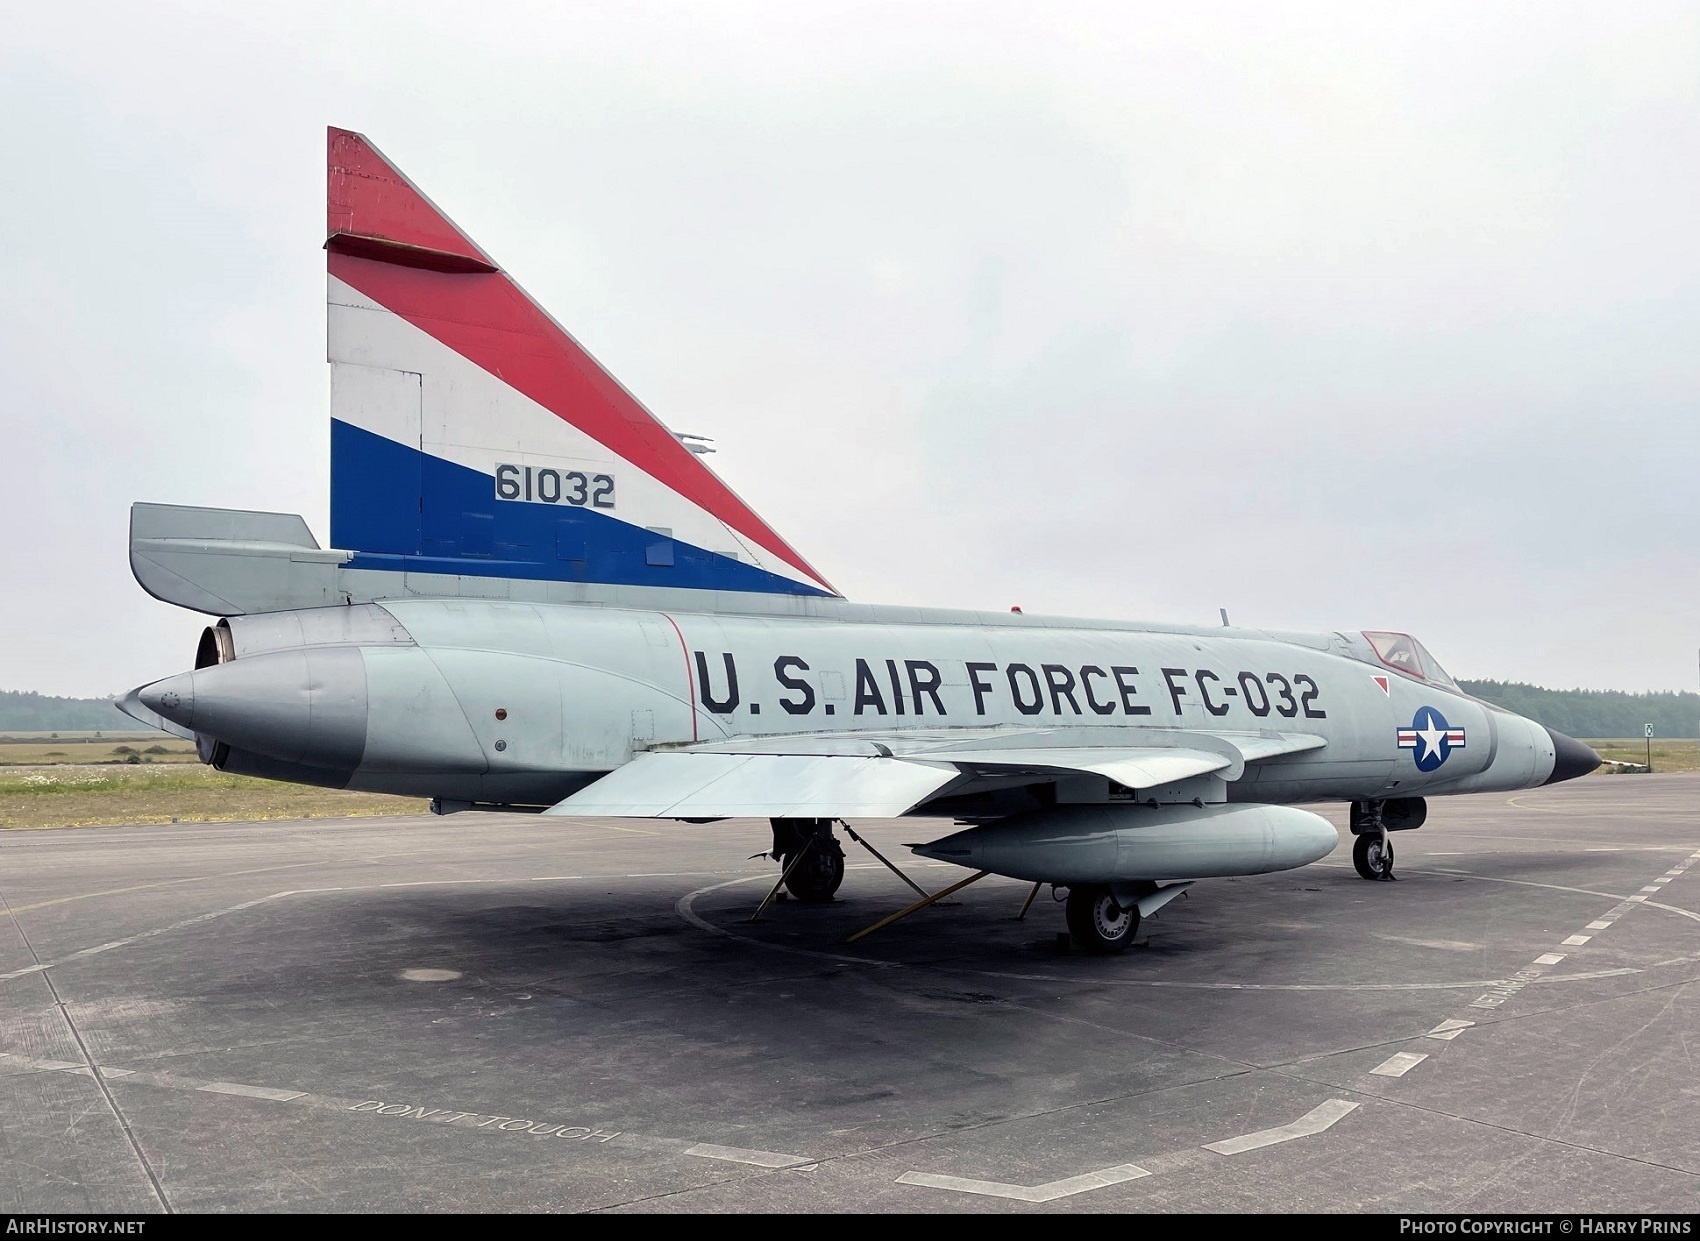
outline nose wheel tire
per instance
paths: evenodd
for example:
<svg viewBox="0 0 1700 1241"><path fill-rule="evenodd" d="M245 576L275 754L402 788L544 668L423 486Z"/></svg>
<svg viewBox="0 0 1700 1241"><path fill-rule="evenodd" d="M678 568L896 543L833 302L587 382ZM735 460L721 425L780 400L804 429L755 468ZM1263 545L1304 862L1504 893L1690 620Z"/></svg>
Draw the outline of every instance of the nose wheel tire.
<svg viewBox="0 0 1700 1241"><path fill-rule="evenodd" d="M1065 912L1069 930L1081 948L1092 953L1113 953L1125 950L1132 942L1141 920L1137 908L1122 906L1105 886L1097 885L1083 885L1070 889Z"/></svg>
<svg viewBox="0 0 1700 1241"><path fill-rule="evenodd" d="M798 900L805 903L823 903L831 900L841 884L845 874L845 861L841 850L833 840L818 844L808 849L797 865L789 870L785 883L787 890ZM794 855L786 854L779 859L782 869L790 867Z"/></svg>
<svg viewBox="0 0 1700 1241"><path fill-rule="evenodd" d="M1394 851L1390 841L1385 839L1378 831L1360 835L1355 838L1353 848L1353 862L1358 874L1366 880L1381 881L1392 881L1393 875Z"/></svg>

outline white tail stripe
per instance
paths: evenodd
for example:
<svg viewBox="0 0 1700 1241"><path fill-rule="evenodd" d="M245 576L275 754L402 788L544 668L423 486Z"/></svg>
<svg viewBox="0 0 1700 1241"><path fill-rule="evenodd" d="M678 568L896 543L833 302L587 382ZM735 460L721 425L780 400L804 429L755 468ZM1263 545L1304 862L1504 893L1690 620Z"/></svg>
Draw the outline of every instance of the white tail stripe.
<svg viewBox="0 0 1700 1241"><path fill-rule="evenodd" d="M411 443L411 428L398 426L356 402L331 410L334 417L391 440L492 477L498 464L532 465L613 473L617 479L617 509L608 515L637 527L664 529L679 541L727 556L797 582L818 586L817 581L739 535L730 526L571 424L393 312L376 303L334 276L329 277L329 349L331 362L421 375L420 443Z"/></svg>

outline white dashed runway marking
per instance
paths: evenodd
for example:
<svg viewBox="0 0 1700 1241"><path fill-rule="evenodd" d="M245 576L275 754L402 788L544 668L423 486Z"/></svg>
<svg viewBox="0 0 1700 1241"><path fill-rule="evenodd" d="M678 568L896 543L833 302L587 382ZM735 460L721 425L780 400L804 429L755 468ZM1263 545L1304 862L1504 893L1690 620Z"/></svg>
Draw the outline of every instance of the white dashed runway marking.
<svg viewBox="0 0 1700 1241"><path fill-rule="evenodd" d="M1437 1026L1423 1037L1443 1041L1449 1041L1455 1039L1467 1029L1472 1027L1475 1023L1469 1021L1457 1019L1448 1019Z"/></svg>
<svg viewBox="0 0 1700 1241"><path fill-rule="evenodd" d="M1330 1099L1317 1107L1298 1120L1289 1124L1207 1144L1203 1148L1227 1157L1323 1132L1359 1107L1358 1103L1337 1099Z"/></svg>
<svg viewBox="0 0 1700 1241"><path fill-rule="evenodd" d="M897 1183L1033 1203L1042 1203L1152 1175L1148 1170L1132 1164L1124 1164L1034 1186L1023 1186L1005 1183L917 1172L907 1172L897 1178Z"/></svg>
<svg viewBox="0 0 1700 1241"><path fill-rule="evenodd" d="M812 1157L704 1143L699 1143L691 1146L684 1151L685 1155L733 1162L769 1168L783 1168L816 1162Z"/></svg>
<svg viewBox="0 0 1700 1241"><path fill-rule="evenodd" d="M302 1097L308 1092L292 1091L227 1082L210 1082L197 1088L203 1092L261 1099L279 1102L290 1102ZM103 1069L103 1076L109 1075Z"/></svg>
<svg viewBox="0 0 1700 1241"><path fill-rule="evenodd" d="M1428 1058L1427 1054L1406 1052L1399 1052L1369 1071L1373 1075L1396 1078L1401 1076Z"/></svg>

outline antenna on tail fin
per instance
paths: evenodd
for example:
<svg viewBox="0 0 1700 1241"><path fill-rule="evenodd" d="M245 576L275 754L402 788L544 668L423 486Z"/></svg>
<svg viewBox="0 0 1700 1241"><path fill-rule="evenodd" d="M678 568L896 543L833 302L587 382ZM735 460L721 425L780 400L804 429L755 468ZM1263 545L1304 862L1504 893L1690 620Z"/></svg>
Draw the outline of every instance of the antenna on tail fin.
<svg viewBox="0 0 1700 1241"><path fill-rule="evenodd" d="M677 437L656 419L363 136L333 127L329 132L327 250L329 270L328 356L332 367L331 544L356 553L348 568L515 579L831 596L834 588L701 462L702 436Z"/></svg>

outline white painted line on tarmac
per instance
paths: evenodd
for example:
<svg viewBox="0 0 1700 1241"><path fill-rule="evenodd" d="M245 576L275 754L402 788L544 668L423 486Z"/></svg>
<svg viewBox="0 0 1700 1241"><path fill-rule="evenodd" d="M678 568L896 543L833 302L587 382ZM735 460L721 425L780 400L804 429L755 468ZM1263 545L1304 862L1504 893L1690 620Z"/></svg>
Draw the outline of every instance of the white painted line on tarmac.
<svg viewBox="0 0 1700 1241"><path fill-rule="evenodd" d="M896 1178L897 1183L1033 1203L1042 1203L1152 1175L1148 1170L1132 1164L1124 1164L1034 1186L1028 1186L909 1171Z"/></svg>
<svg viewBox="0 0 1700 1241"><path fill-rule="evenodd" d="M896 1183L1031 1203L1041 1203L1153 1175L1150 1169L1128 1163L1032 1186L912 1171L897 1176ZM1331 1098L1290 1124L1205 1145L1203 1149L1224 1155L1233 1155L1324 1132L1360 1105L1344 1100ZM1450 1037L1474 1023L1455 1020L1443 1023L1436 1031L1439 1037ZM1420 1054L1400 1053L1381 1067L1406 1060L1400 1074L1428 1057ZM1176 1156L1159 1156L1153 1162L1174 1163ZM1183 1160L1191 1151L1180 1153Z"/></svg>
<svg viewBox="0 0 1700 1241"><path fill-rule="evenodd" d="M8 1060L35 1071L52 1072L64 1072L93 1078L93 1073L87 1064L50 1059L39 1059L7 1053L0 1053L0 1060ZM100 1073L103 1078L114 1078L134 1075L135 1070L100 1066Z"/></svg>
<svg viewBox="0 0 1700 1241"><path fill-rule="evenodd" d="M1654 901L1646 901L1646 908L1653 908L1687 918L1694 921L1700 922L1700 914L1692 911Z"/></svg>
<svg viewBox="0 0 1700 1241"><path fill-rule="evenodd" d="M707 1158L771 1168L781 1168L818 1162L812 1157L704 1143L699 1143L684 1150L685 1155Z"/></svg>
<svg viewBox="0 0 1700 1241"><path fill-rule="evenodd" d="M1524 987L1539 980L1545 969L1565 959L1565 954L1548 953L1536 958L1529 966L1508 977L1493 984L1490 990L1471 1002L1469 1007L1475 1009L1491 1009L1505 1003ZM1700 922L1700 914L1649 900L1648 894L1663 893L1670 877L1662 877L1622 901L1586 927L1586 931L1600 931L1610 927L1638 904L1676 914ZM1578 932L1561 941L1561 946L1576 947L1588 944L1594 936ZM1700 853L1696 853L1683 863L1685 867L1700 858Z"/></svg>
<svg viewBox="0 0 1700 1241"><path fill-rule="evenodd" d="M1427 1054L1406 1052L1399 1052L1369 1071L1374 1075L1397 1078L1402 1076L1428 1058Z"/></svg>
<svg viewBox="0 0 1700 1241"><path fill-rule="evenodd" d="M106 952L174 931L201 924L233 913L240 912L294 894L291 890L268 895L225 908L202 914L132 936L76 951L59 958L0 975L0 983L25 975L60 966L70 962Z"/></svg>
<svg viewBox="0 0 1700 1241"><path fill-rule="evenodd" d="M23 1067L39 1071L69 1071L86 1070L86 1065L80 1062L72 1062L50 1059L40 1059L9 1053L0 1053L0 1060L10 1060Z"/></svg>
<svg viewBox="0 0 1700 1241"><path fill-rule="evenodd" d="M1337 1099L1331 1099L1318 1106L1297 1121L1289 1124L1204 1145L1204 1149L1226 1156L1234 1155L1323 1132L1358 1107L1358 1103Z"/></svg>
<svg viewBox="0 0 1700 1241"><path fill-rule="evenodd" d="M307 1092L282 1090L278 1089L225 1082L210 1082L198 1087L198 1091L220 1094L287 1102L303 1097Z"/></svg>

